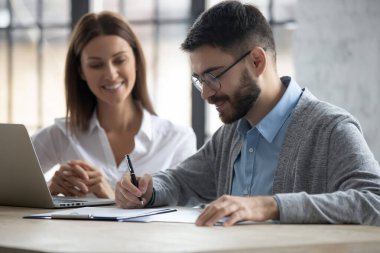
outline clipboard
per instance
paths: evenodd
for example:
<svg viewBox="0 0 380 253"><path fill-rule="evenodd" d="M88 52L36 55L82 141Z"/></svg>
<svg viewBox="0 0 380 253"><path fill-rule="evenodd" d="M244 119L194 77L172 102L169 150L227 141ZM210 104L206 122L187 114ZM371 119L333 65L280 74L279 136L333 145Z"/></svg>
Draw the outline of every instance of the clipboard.
<svg viewBox="0 0 380 253"><path fill-rule="evenodd" d="M82 207L68 210L37 214L30 215L22 217L28 219L57 219L80 220L90 220L113 221L132 221L136 218L145 217L160 214L172 212L176 212L178 210L174 208L156 208L134 209L123 209L115 207Z"/></svg>

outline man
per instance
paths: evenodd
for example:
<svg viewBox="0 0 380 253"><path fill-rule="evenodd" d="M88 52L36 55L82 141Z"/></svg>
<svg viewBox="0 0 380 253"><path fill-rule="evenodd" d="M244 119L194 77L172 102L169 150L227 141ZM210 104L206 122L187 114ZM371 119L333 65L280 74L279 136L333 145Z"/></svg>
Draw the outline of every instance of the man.
<svg viewBox="0 0 380 253"><path fill-rule="evenodd" d="M199 203L209 203L195 223L200 226L211 226L223 217L228 216L224 225L229 226L241 220L263 221L268 220L278 220L283 223L352 223L380 225L380 168L364 139L358 122L348 112L317 99L307 89L301 89L291 77L279 77L276 70L276 56L275 45L271 28L257 8L234 1L226 1L218 4L201 15L194 24L181 47L190 54L193 73L192 81L207 102L216 106L221 120L225 123L197 153L178 165L176 169L158 173L153 176L145 175L139 179L139 188L132 184L128 175L116 186L116 203L123 208L141 208L139 197L143 199L146 206L175 205L193 205Z"/></svg>

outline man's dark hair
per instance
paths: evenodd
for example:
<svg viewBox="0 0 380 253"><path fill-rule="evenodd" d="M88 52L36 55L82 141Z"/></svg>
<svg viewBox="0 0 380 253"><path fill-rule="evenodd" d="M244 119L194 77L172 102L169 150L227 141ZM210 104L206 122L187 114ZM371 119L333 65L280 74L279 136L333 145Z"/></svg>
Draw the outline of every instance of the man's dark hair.
<svg viewBox="0 0 380 253"><path fill-rule="evenodd" d="M263 15L255 6L247 4L243 4L237 1L224 1L212 7L199 16L191 28L186 38L180 47L185 51L190 52L201 46L206 45L215 47L219 47L223 50L234 55L241 54L250 49L257 46L261 47L273 54L274 61L276 56L275 44L272 31L270 26Z"/></svg>

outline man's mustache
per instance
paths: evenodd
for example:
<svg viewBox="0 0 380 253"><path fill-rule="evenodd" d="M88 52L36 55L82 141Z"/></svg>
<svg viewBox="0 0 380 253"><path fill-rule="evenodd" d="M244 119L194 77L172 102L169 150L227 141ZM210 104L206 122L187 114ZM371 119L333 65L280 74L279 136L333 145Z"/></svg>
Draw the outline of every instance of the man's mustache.
<svg viewBox="0 0 380 253"><path fill-rule="evenodd" d="M215 104L222 101L225 101L229 100L229 97L225 95L223 96L214 96L216 95L209 97L208 99L208 103L211 104Z"/></svg>

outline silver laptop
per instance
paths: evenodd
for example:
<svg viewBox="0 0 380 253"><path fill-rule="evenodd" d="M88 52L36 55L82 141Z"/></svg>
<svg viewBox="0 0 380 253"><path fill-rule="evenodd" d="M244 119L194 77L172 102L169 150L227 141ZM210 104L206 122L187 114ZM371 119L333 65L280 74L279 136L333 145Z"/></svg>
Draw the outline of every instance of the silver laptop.
<svg viewBox="0 0 380 253"><path fill-rule="evenodd" d="M85 206L104 205L114 204L114 201L109 199L64 197L52 197L48 188L29 135L24 125L18 124L0 124L0 205L42 208L57 208Z"/></svg>

